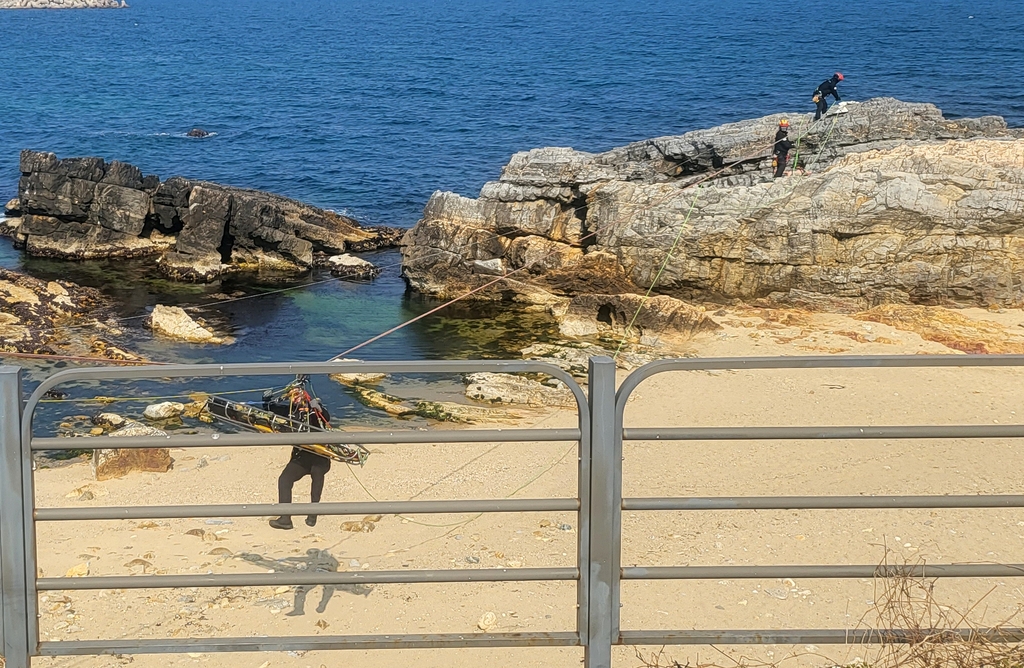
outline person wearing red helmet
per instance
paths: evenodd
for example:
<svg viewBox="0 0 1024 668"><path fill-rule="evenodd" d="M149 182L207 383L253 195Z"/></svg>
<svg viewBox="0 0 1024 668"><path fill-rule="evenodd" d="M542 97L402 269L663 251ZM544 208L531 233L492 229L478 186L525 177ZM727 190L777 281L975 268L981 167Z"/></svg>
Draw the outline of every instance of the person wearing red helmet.
<svg viewBox="0 0 1024 668"><path fill-rule="evenodd" d="M788 138L789 121L786 119L781 119L775 137L773 147L775 167L774 177L777 178L783 176L788 160L788 152L792 149L793 145Z"/></svg>
<svg viewBox="0 0 1024 668"><path fill-rule="evenodd" d="M821 83L816 89L812 99L816 103L817 108L814 120L817 121L828 111L828 105L826 99L829 95L833 96L836 102L840 102L841 100L836 87L838 83L845 79L842 73L836 72L831 78Z"/></svg>

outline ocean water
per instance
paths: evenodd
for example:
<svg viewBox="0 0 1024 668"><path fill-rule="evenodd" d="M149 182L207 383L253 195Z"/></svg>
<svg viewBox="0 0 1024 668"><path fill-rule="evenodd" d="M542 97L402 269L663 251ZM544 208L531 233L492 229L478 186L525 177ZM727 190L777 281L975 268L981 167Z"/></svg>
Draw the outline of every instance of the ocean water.
<svg viewBox="0 0 1024 668"><path fill-rule="evenodd" d="M514 152L551 144L598 152L627 142L780 111L809 111L814 87L837 69L847 76L840 89L845 100L884 96L937 103L949 116L1000 114L1015 126L1024 125L1024 91L1017 81L1024 69L1024 3L1014 0L863 0L859 2L720 0L624 2L615 0L133 0L128 10L0 11L0 198L16 195L18 151L27 148L129 161L165 178L175 174L272 191L349 214L366 223L411 226L433 190L444 189L474 196ZM317 273L292 283L319 282L313 287L239 302L212 313L237 337L236 345L217 348L167 344L139 336L139 350L156 359L219 362L327 358L434 305L404 294L397 252L379 254L386 273L370 286L324 281ZM526 340L554 336L552 322L504 310L457 307L359 351L367 359L509 356ZM155 303L200 304L213 292L242 288L252 294L282 287L231 281L206 287L168 284L144 262L57 263L26 258L3 244L0 263L44 277L62 276L99 287L119 300L123 317L135 318ZM215 134L204 140L184 136L195 125ZM28 365L35 379L56 365ZM332 399L349 406L340 389Z"/></svg>

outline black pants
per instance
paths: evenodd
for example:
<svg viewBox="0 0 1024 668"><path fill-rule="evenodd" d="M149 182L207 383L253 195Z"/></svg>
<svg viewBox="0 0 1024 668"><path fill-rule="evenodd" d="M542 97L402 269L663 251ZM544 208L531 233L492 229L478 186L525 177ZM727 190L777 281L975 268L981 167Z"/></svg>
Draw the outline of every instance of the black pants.
<svg viewBox="0 0 1024 668"><path fill-rule="evenodd" d="M787 165L788 159L788 152L786 153L779 153L775 154L776 160L776 167L774 175L777 178L783 176Z"/></svg>
<svg viewBox="0 0 1024 668"><path fill-rule="evenodd" d="M279 477L279 503L292 503L292 490L294 483L307 475L311 476L311 503L318 503L321 499L326 473L330 470L331 464L329 459L306 451L303 451L292 457Z"/></svg>
<svg viewBox="0 0 1024 668"><path fill-rule="evenodd" d="M825 96L820 96L817 104L817 108L816 113L814 119L816 121L820 119L822 115L826 113L828 109L828 105Z"/></svg>

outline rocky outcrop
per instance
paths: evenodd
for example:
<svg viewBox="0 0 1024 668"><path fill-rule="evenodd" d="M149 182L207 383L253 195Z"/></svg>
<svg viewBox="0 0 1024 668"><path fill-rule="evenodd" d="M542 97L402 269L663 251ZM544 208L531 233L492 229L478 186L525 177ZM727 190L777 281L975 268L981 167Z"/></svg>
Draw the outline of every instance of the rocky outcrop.
<svg viewBox="0 0 1024 668"><path fill-rule="evenodd" d="M598 337L639 342L643 345L656 345L664 338L688 340L698 333L717 330L719 326L705 314L704 310L668 296L661 295L648 298L634 294L605 295L599 294L583 294L574 297L565 303L552 306L551 310L557 321L562 335L575 338Z"/></svg>
<svg viewBox="0 0 1024 668"><path fill-rule="evenodd" d="M477 200L439 191L428 201L423 218L403 239L404 276L412 289L446 299L493 281L496 285L471 296L476 299L511 300L565 307L564 299L584 295L642 294L653 285L655 293L686 299L754 299L776 294L826 295L868 305L887 302L1024 303L1024 244L1024 140L999 117L947 120L936 107L885 98L843 105L815 124L808 115L790 114L793 140L799 139L798 173L773 181L770 171L770 145L781 114L637 143L595 155L565 148L538 149L514 155L497 182L486 183Z"/></svg>
<svg viewBox="0 0 1024 668"><path fill-rule="evenodd" d="M327 260L327 265L330 269L332 276L352 280L371 280L380 275L381 269L367 261L349 254L343 254L329 257Z"/></svg>
<svg viewBox="0 0 1024 668"><path fill-rule="evenodd" d="M108 163L99 158L70 158L59 160L54 154L22 151L18 206L22 218L16 234L30 254L71 259L155 255L162 272L176 279L205 281L227 272L268 270L294 272L314 266L314 254L336 254L356 248L366 250L392 244L396 233L381 228L363 229L353 219L273 194L174 177L161 182L157 176L145 176L136 166L116 161Z"/></svg>
<svg viewBox="0 0 1024 668"><path fill-rule="evenodd" d="M467 385L465 393L468 398L486 403L519 404L534 407L545 407L576 408L577 404L574 394L562 383L556 380L550 385L519 375L503 373L482 372L467 375L464 379Z"/></svg>
<svg viewBox="0 0 1024 668"><path fill-rule="evenodd" d="M113 344L124 334L116 325L108 325L100 320L113 315L113 304L97 290L80 286L64 280L45 281L0 267L0 350L18 353L103 357L114 360L139 360L139 357Z"/></svg>
<svg viewBox="0 0 1024 668"><path fill-rule="evenodd" d="M221 344L230 342L229 338L219 336L193 319L181 307L155 305L146 322L147 326L159 335L180 341L195 343Z"/></svg>
<svg viewBox="0 0 1024 668"><path fill-rule="evenodd" d="M96 8L119 8L128 6L125 0L0 0L0 9L73 9Z"/></svg>

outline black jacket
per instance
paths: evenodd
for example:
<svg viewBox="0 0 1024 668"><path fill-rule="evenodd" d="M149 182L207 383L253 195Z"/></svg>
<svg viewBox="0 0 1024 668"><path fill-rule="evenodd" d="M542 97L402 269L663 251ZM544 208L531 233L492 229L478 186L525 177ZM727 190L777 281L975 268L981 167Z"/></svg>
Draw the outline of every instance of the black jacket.
<svg viewBox="0 0 1024 668"><path fill-rule="evenodd" d="M838 102L841 100L836 87L840 80L837 76L833 75L833 77L821 83L816 90L815 93L821 95L823 99L830 95Z"/></svg>
<svg viewBox="0 0 1024 668"><path fill-rule="evenodd" d="M773 148L773 153L777 155L786 155L791 150L793 146L792 142L788 138L788 134L786 130L780 129L776 132Z"/></svg>

